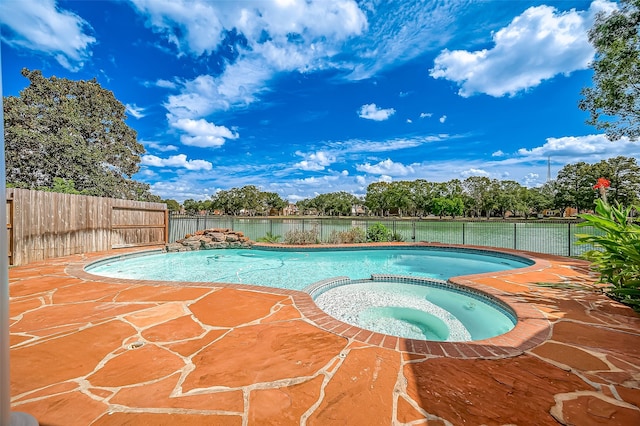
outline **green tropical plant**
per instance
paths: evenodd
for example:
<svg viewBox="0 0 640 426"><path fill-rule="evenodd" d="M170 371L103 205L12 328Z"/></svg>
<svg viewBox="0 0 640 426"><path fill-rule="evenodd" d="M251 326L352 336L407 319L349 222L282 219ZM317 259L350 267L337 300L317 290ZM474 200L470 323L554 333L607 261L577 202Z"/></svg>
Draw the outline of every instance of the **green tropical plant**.
<svg viewBox="0 0 640 426"><path fill-rule="evenodd" d="M271 232L267 232L264 236L257 239L258 242L273 243L278 243L281 237L280 235L275 235Z"/></svg>
<svg viewBox="0 0 640 426"><path fill-rule="evenodd" d="M590 226L600 231L599 235L578 234L578 244L592 244L595 249L584 253L583 257L592 262L592 269L600 274L600 282L612 284L607 291L609 296L640 311L640 227L630 219L633 211L638 211L638 207L629 207L611 206L599 198L596 202L595 214L583 214L579 216L585 221L580 223L580 227Z"/></svg>
<svg viewBox="0 0 640 426"><path fill-rule="evenodd" d="M391 233L386 226L381 223L376 222L367 229L367 241L372 242L389 242L392 236Z"/></svg>

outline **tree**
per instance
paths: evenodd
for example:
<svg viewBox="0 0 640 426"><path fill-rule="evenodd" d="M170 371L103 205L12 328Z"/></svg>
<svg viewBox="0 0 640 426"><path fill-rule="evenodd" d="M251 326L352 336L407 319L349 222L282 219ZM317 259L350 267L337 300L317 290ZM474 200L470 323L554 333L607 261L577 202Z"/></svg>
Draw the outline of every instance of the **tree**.
<svg viewBox="0 0 640 426"><path fill-rule="evenodd" d="M561 169L558 173L555 185L555 206L564 209L571 207L575 207L579 214L581 210L593 208L595 200L595 194L593 186L599 176L597 176L593 166L584 162L579 162L574 164L568 164Z"/></svg>
<svg viewBox="0 0 640 426"><path fill-rule="evenodd" d="M402 217L403 213L411 212L415 212L415 203L412 195L411 184L407 181L397 181L390 183L387 191L386 192L387 203L390 208L397 208L400 216Z"/></svg>
<svg viewBox="0 0 640 426"><path fill-rule="evenodd" d="M636 141L640 133L640 0L621 0L620 8L608 14L599 14L589 34L589 39L596 49L596 57L591 66L593 70L593 88L586 88L581 91L584 97L579 104L579 108L590 113L590 118L587 122L605 131L609 139L616 140L624 136Z"/></svg>
<svg viewBox="0 0 640 426"><path fill-rule="evenodd" d="M542 214L544 210L553 208L555 194L554 181L546 183L540 187L534 188L527 188L524 193L523 200L526 209L524 212L526 219L529 212L534 212L538 214Z"/></svg>
<svg viewBox="0 0 640 426"><path fill-rule="evenodd" d="M371 212L377 212L379 216L384 216L390 207L388 203L388 192L390 184L387 182L375 182L368 185L365 200L365 205Z"/></svg>
<svg viewBox="0 0 640 426"><path fill-rule="evenodd" d="M433 190L434 184L423 179L418 179L412 183L411 190L412 196L415 206L417 214L424 215L431 213L431 201L433 197Z"/></svg>
<svg viewBox="0 0 640 426"><path fill-rule="evenodd" d="M112 92L101 87L95 79L88 81L74 81L53 77L45 78L40 71L22 70L22 75L30 80L30 85L20 92L20 97L4 97L6 172L7 181L17 187L33 188L44 187L53 188L56 177L68 182L73 181L75 190L91 195L140 200L161 199L150 194L148 185L136 181L131 178L138 170L144 148L137 140L137 133L126 124L125 106L115 98Z"/></svg>
<svg viewBox="0 0 640 426"><path fill-rule="evenodd" d="M594 177L604 177L610 181L610 186L607 190L609 202L613 204L618 203L625 206L635 204L640 196L640 169L635 158L630 157L619 156L600 161L594 165Z"/></svg>
<svg viewBox="0 0 640 426"><path fill-rule="evenodd" d="M52 192L81 195L86 195L86 191L84 192L80 191L75 188L75 184L73 180L68 180L57 177L53 178L53 183L52 187L40 187L36 189L49 192Z"/></svg>
<svg viewBox="0 0 640 426"><path fill-rule="evenodd" d="M162 200L161 202L166 204L169 211L174 211L176 212L180 210L180 205L176 200L172 199L164 199L166 200Z"/></svg>
<svg viewBox="0 0 640 426"><path fill-rule="evenodd" d="M280 195L274 192L261 192L261 201L264 206L266 213L270 214L271 210L275 210L279 212L286 207L288 203L280 197Z"/></svg>
<svg viewBox="0 0 640 426"><path fill-rule="evenodd" d="M197 214L201 209L202 211L202 202L200 201L196 201L192 199L187 199L183 202L183 206L187 214Z"/></svg>
<svg viewBox="0 0 640 426"><path fill-rule="evenodd" d="M498 181L494 179L492 180L483 176L471 176L462 181L462 186L469 197L470 205L469 204L470 210L472 216L480 216L484 212L487 218L489 218L494 207L499 185Z"/></svg>
<svg viewBox="0 0 640 426"><path fill-rule="evenodd" d="M231 213L232 209L231 196L230 191L220 190L211 196L212 206L213 209L217 209L221 210L225 214ZM183 205L186 210L186 206L183 202Z"/></svg>
<svg viewBox="0 0 640 426"><path fill-rule="evenodd" d="M525 207L522 190L523 188L519 183L512 180L505 180L499 182L495 199L495 205L504 220L506 218L506 214L509 210L514 214L520 211L524 211Z"/></svg>

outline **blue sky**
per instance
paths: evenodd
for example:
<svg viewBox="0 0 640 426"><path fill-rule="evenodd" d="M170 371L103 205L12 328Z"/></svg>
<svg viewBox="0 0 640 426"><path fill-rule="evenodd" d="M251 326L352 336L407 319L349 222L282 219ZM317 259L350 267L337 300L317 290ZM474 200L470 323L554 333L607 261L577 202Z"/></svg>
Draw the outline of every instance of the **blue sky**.
<svg viewBox="0 0 640 426"><path fill-rule="evenodd" d="M146 148L136 179L149 183L154 194L178 200L207 198L218 190L253 184L293 202L322 193L345 191L362 196L371 182L424 179L437 182L477 175L517 181L525 186L537 186L547 181L547 159L551 157L552 177L566 164L584 161L592 163L618 155L640 158L640 144L624 140L610 143L598 130L583 123L589 116L577 108L581 88L592 85L589 64L595 54L586 37L597 12L613 10L617 3L605 1L445 0L432 1L342 0L301 1L289 0L260 1L138 0L101 1L1 0L0 7L2 30L2 75L4 96L17 95L29 82L19 74L23 67L42 70L44 75L80 79L95 78L128 108L127 124L138 132L138 139Z"/></svg>

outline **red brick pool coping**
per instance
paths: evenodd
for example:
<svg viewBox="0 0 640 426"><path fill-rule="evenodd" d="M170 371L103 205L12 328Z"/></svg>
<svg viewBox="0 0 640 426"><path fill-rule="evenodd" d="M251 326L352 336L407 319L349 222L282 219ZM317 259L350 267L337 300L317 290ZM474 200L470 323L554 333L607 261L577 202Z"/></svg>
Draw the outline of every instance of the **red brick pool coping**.
<svg viewBox="0 0 640 426"><path fill-rule="evenodd" d="M12 410L32 413L42 424L59 425L112 424L463 424L637 424L640 420L640 316L601 294L585 261L502 249L535 260L534 265L516 270L454 278L455 283L480 289L509 304L519 317L518 325L509 333L485 341L457 343L419 341L388 336L344 324L321 312L306 293L262 287L213 283L148 282L100 277L85 272L82 267L98 259L135 251L123 250L48 260L10 270L10 337Z"/></svg>

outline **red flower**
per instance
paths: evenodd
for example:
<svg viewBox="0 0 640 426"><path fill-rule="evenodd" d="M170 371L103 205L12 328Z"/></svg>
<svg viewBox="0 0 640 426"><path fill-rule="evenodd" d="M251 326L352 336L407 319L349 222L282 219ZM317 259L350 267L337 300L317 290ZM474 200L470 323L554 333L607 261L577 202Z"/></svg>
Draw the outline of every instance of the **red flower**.
<svg viewBox="0 0 640 426"><path fill-rule="evenodd" d="M605 178L601 177L602 178L598 178L597 183L592 187L595 189L606 188L610 187L610 181Z"/></svg>

